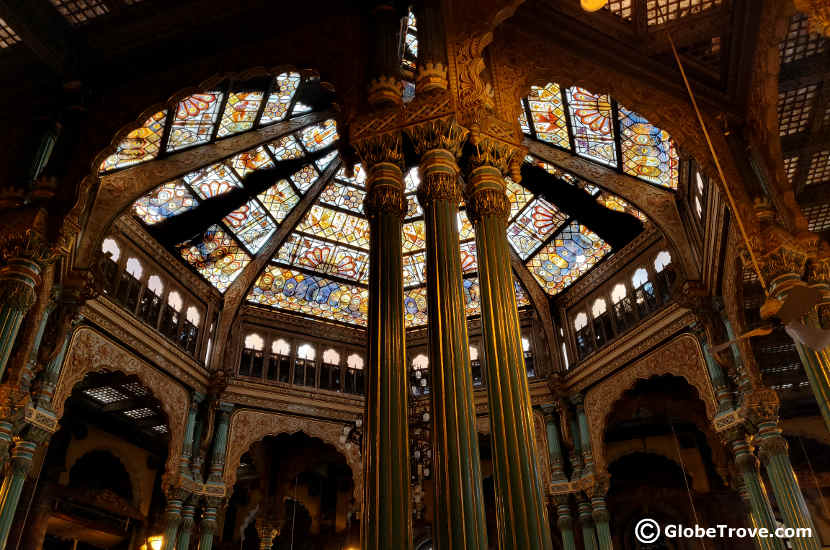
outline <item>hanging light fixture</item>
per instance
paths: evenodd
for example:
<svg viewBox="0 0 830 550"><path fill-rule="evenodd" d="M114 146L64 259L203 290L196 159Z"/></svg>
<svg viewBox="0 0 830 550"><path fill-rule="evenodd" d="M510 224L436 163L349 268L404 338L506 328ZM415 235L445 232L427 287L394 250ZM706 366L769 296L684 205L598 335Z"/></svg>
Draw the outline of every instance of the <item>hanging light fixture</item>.
<svg viewBox="0 0 830 550"><path fill-rule="evenodd" d="M163 545L164 539L163 535L154 535L156 536L151 536L147 539L151 550L161 550Z"/></svg>
<svg viewBox="0 0 830 550"><path fill-rule="evenodd" d="M594 12L599 10L607 4L608 0L580 0L580 4L583 10L587 12Z"/></svg>

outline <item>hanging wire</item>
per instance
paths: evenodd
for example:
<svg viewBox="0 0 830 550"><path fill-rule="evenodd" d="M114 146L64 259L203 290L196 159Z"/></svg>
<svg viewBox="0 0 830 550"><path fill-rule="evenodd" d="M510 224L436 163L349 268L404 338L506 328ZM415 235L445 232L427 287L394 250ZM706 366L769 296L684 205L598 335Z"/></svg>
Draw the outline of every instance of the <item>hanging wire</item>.
<svg viewBox="0 0 830 550"><path fill-rule="evenodd" d="M750 256L751 262L766 296L769 295L766 283L758 264L755 254L733 196L720 163L718 155L712 143L705 123L691 88L671 34L666 30L666 34L685 86L713 159L725 192L746 247ZM660 16L665 21L669 21L663 14L658 0L655 5Z"/></svg>
<svg viewBox="0 0 830 550"><path fill-rule="evenodd" d="M293 502L293 506L292 521L291 532L290 549L293 550L294 548L294 536L296 516L297 509L298 503L297 498L297 494L298 474L295 478L295 482Z"/></svg>
<svg viewBox="0 0 830 550"><path fill-rule="evenodd" d="M799 443L811 474L811 476L815 485L823 511L826 516L830 517L830 510L828 510L828 506L817 477L808 454L807 453L801 436L798 436Z"/></svg>
<svg viewBox="0 0 830 550"><path fill-rule="evenodd" d="M699 520L688 480L688 477L684 461L682 456L678 438L671 418L669 418L669 422L674 439L676 449L681 468L686 489L690 504L691 509L696 525L700 525ZM703 538L699 538L701 547L706 548Z"/></svg>

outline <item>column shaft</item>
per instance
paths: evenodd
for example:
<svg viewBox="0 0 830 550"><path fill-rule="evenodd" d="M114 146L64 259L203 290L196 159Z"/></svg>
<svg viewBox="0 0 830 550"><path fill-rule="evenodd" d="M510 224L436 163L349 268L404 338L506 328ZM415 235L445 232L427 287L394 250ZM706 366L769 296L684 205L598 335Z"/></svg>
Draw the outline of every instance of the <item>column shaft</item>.
<svg viewBox="0 0 830 550"><path fill-rule="evenodd" d="M7 475L0 489L0 550L4 550L6 545L25 480L26 475L31 467L34 454L37 449L37 443L29 441L17 441L11 454L12 465L11 470Z"/></svg>
<svg viewBox="0 0 830 550"><path fill-rule="evenodd" d="M205 508L200 526L200 537L198 550L212 550L214 534L217 526L216 520L217 512L217 508L213 506L209 506Z"/></svg>
<svg viewBox="0 0 830 550"><path fill-rule="evenodd" d="M39 283L41 268L37 262L24 258L12 258L0 270L0 379L2 379L24 316L36 301L35 287Z"/></svg>
<svg viewBox="0 0 830 550"><path fill-rule="evenodd" d="M584 461L583 471L583 475L589 474L593 472L593 460L591 443L590 432L584 407L584 398L581 394L577 394L574 399L577 415L582 449L583 463Z"/></svg>
<svg viewBox="0 0 830 550"><path fill-rule="evenodd" d="M584 550L598 550L595 530L592 518L592 512L590 503L586 500L578 502L578 512L583 538L583 542Z"/></svg>
<svg viewBox="0 0 830 550"><path fill-rule="evenodd" d="M472 169L466 191L468 212L475 227L481 300L481 318L492 440L499 540L499 547L504 550L547 550L552 548L541 483L536 461L534 429L520 329L506 233L506 225L509 205L501 172L494 166L484 164Z"/></svg>
<svg viewBox="0 0 830 550"><path fill-rule="evenodd" d="M576 550L576 546L573 531L573 520L567 495L561 495L556 497L557 507L557 522L562 538L562 544L563 550Z"/></svg>
<svg viewBox="0 0 830 550"><path fill-rule="evenodd" d="M796 340L795 345L808 378L810 387L816 399L827 429L830 430L830 348L826 348L822 350L818 351L811 350Z"/></svg>
<svg viewBox="0 0 830 550"><path fill-rule="evenodd" d="M549 457L551 465L551 477L554 482L566 481L563 466L563 460L559 427L555 412L546 413L546 427Z"/></svg>
<svg viewBox="0 0 830 550"><path fill-rule="evenodd" d="M756 459L749 444L741 437L731 442L730 446L743 482L744 488L748 497L750 509L750 522L753 526L766 529L772 533L776 527L776 523L768 497L760 476ZM771 538L755 538L760 550L785 550L781 539Z"/></svg>
<svg viewBox="0 0 830 550"><path fill-rule="evenodd" d="M190 542L194 524L195 506L192 504L185 504L182 509L182 519L177 541L176 550L189 550Z"/></svg>
<svg viewBox="0 0 830 550"><path fill-rule="evenodd" d="M411 547L411 524L409 494L408 407L408 385L405 352L401 234L403 216L406 209L403 193L403 176L399 165L393 162L381 161L368 166L367 191L364 207L370 221L370 254L367 373L368 377L365 421L366 431L364 464L365 488L363 518L363 545L364 550L407 549Z"/></svg>
<svg viewBox="0 0 830 550"><path fill-rule="evenodd" d="M595 523L598 546L599 550L613 550L609 521L609 514L604 496L595 496L591 497L591 505L593 510L592 515Z"/></svg>
<svg viewBox="0 0 830 550"><path fill-rule="evenodd" d="M167 505L165 512L165 526L162 550L174 550L177 540L177 535L179 526L182 520L182 501L176 498L168 498Z"/></svg>

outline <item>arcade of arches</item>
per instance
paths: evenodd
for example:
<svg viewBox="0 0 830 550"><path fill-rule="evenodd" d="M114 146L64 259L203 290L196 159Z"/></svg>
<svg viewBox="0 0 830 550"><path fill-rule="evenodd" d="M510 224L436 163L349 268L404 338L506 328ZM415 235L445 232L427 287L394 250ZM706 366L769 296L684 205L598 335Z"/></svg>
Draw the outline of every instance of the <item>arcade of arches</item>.
<svg viewBox="0 0 830 550"><path fill-rule="evenodd" d="M757 547L766 550L830 548L830 237L830 5L820 0L608 0L592 12L587 0L389 0L294 2L187 0L28 0L0 4L0 212L0 550L358 550L611 550ZM647 516L665 524L784 529L785 538L637 539L634 526Z"/></svg>

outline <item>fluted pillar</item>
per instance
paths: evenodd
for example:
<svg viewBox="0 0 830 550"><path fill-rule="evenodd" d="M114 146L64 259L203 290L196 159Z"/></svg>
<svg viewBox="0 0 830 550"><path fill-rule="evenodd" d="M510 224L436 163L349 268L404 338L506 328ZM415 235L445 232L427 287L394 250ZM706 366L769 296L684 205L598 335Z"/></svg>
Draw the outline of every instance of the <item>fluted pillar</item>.
<svg viewBox="0 0 830 550"><path fill-rule="evenodd" d="M586 414L584 408L584 396L581 394L577 394L572 397L572 402L575 406L576 410L577 420L580 437L583 463L583 475L587 475L593 473L593 459L590 432Z"/></svg>
<svg viewBox="0 0 830 550"><path fill-rule="evenodd" d="M228 403L220 403L219 407L217 423L213 439L208 480L208 484L221 484L223 480L223 473L225 464L228 432L231 413L234 404Z"/></svg>
<svg viewBox="0 0 830 550"><path fill-rule="evenodd" d="M788 446L775 421L769 421L760 424L757 439L761 459L765 466L776 501L785 523L788 527L808 529L812 536L808 537L794 537L789 540L795 550L817 550L821 548L817 531L795 475L788 453Z"/></svg>
<svg viewBox="0 0 830 550"><path fill-rule="evenodd" d="M0 550L4 550L6 545L26 476L32 466L33 458L38 446L37 442L20 440L16 441L11 453L11 469L7 474L0 489Z"/></svg>
<svg viewBox="0 0 830 550"><path fill-rule="evenodd" d="M556 411L551 409L545 409L546 430L548 446L548 451L551 468L551 478L553 483L563 482L568 481L564 473L559 423Z"/></svg>
<svg viewBox="0 0 830 550"><path fill-rule="evenodd" d="M192 477L191 462L190 464L193 446L194 434L199 406L204 396L199 393L196 392L192 395L185 428L184 440L182 446L179 469L180 474L184 477Z"/></svg>
<svg viewBox="0 0 830 550"><path fill-rule="evenodd" d="M367 382L364 451L364 473L365 485L363 519L363 546L364 550L407 549L411 547L411 524L409 491L408 382L405 348L402 261L402 222L406 208L402 169L401 136L386 135L357 143L356 147L367 171L367 193L363 208L370 222L370 249Z"/></svg>
<svg viewBox="0 0 830 550"><path fill-rule="evenodd" d="M582 533L584 550L598 550L595 530L593 521L591 503L583 497L578 503L578 515Z"/></svg>
<svg viewBox="0 0 830 550"><path fill-rule="evenodd" d="M165 522L165 526L163 536L164 537L162 550L174 550L176 545L179 526L182 520L182 499L177 494L168 498L164 516Z"/></svg>
<svg viewBox="0 0 830 550"><path fill-rule="evenodd" d="M481 301L481 321L486 373L498 521L499 547L503 549L529 550L553 548L541 484L536 460L534 429L510 258L510 253L506 235L507 218L510 210L503 173L513 152L488 139L475 145L465 191L468 215L475 228Z"/></svg>
<svg viewBox="0 0 830 550"><path fill-rule="evenodd" d="M772 533L776 527L776 523L770 503L758 469L758 462L743 434L738 432L729 434L730 440L729 445L742 480L744 489L747 495L750 511L749 519L752 526L760 528L765 528ZM760 550L783 550L784 546L779 538L755 538Z"/></svg>
<svg viewBox="0 0 830 550"><path fill-rule="evenodd" d="M576 550L576 546L573 531L573 519L569 502L569 498L567 494L563 494L554 496L556 505L557 517L557 523L562 539L562 546L563 550Z"/></svg>
<svg viewBox="0 0 830 550"><path fill-rule="evenodd" d="M203 516L200 523L200 537L198 550L212 550L214 535L217 528L217 511L218 505L209 498L207 504L203 512Z"/></svg>
<svg viewBox="0 0 830 550"><path fill-rule="evenodd" d="M594 495L591 499L592 515L595 525L598 546L599 550L612 550L613 548L609 523L610 519L610 515L606 504L604 495Z"/></svg>
<svg viewBox="0 0 830 550"><path fill-rule="evenodd" d="M193 503L188 503L183 505L181 522L178 535L176 550L189 550L190 542L194 526L195 506Z"/></svg>
<svg viewBox="0 0 830 550"><path fill-rule="evenodd" d="M6 264L0 270L0 380L4 373L24 316L34 304L36 299L35 287L40 283L41 264L31 259L22 257L16 257L8 260Z"/></svg>

